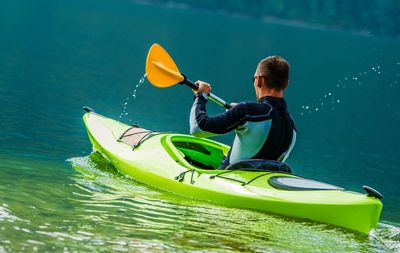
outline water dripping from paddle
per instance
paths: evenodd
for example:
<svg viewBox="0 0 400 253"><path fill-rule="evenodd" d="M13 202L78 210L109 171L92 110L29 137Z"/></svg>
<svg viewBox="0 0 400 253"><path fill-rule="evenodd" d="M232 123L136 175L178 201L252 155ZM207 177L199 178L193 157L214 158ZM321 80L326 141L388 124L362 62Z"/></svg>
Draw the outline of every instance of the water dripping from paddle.
<svg viewBox="0 0 400 253"><path fill-rule="evenodd" d="M123 108L121 114L119 115L119 119L121 120L125 118L129 115L128 111L128 107L133 104L137 96L137 91L139 87L143 84L146 79L146 74L144 74L143 77L140 78L133 91L131 95L126 98L125 101L122 106L123 106ZM130 122L133 120L129 119L129 123Z"/></svg>

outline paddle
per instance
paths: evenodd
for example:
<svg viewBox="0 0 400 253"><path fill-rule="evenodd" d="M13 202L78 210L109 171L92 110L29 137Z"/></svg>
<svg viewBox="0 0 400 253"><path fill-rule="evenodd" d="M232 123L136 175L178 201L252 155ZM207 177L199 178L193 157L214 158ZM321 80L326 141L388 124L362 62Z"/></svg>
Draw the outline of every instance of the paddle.
<svg viewBox="0 0 400 253"><path fill-rule="evenodd" d="M175 63L169 55L164 48L163 48L158 44L153 44L150 49L147 56L146 63L146 70L147 80L155 86L161 88L166 88L172 86L176 84L184 84L195 90L198 90L198 85L186 78L186 76L181 73ZM223 107L229 110L232 106L222 99L211 93L208 96L210 100Z"/></svg>

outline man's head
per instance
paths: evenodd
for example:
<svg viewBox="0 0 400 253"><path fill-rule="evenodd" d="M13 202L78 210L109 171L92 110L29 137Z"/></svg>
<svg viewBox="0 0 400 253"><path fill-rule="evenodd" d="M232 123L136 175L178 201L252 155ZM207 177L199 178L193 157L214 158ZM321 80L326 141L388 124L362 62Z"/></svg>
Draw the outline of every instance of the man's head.
<svg viewBox="0 0 400 253"><path fill-rule="evenodd" d="M279 56L270 56L262 60L261 60L257 67L256 72L254 77L255 81L254 83L256 88L260 88L261 89L266 88L269 90L274 90L278 92L282 92L288 86L289 74L289 68L290 68L289 64L286 60Z"/></svg>

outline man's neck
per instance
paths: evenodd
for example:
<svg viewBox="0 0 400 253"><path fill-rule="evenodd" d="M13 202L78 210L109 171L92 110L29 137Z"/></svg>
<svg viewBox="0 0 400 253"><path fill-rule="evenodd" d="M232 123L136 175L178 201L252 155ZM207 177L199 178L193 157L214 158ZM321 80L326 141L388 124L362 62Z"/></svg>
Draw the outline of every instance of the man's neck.
<svg viewBox="0 0 400 253"><path fill-rule="evenodd" d="M260 89L259 94L257 95L259 95L258 99L263 98L261 97L269 96L274 97L283 98L283 94L284 96L283 90L278 90L274 89L262 88L264 89Z"/></svg>

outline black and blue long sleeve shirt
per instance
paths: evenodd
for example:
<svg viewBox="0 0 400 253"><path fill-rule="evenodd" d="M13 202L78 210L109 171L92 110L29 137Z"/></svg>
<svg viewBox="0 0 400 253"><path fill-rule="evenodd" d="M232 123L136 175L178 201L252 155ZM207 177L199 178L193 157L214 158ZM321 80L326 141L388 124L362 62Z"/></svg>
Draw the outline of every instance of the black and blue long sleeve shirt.
<svg viewBox="0 0 400 253"><path fill-rule="evenodd" d="M240 103L223 113L211 117L207 115L206 106L208 98L203 94L195 96L195 100L191 109L190 120L190 133L195 136L203 138L226 133L234 130L236 134L231 149L224 163L225 165L242 160L251 159L258 159L275 160L284 162L289 155L296 141L296 130L294 122L287 110L286 101L282 98L267 96L262 98L257 102L244 102Z"/></svg>

